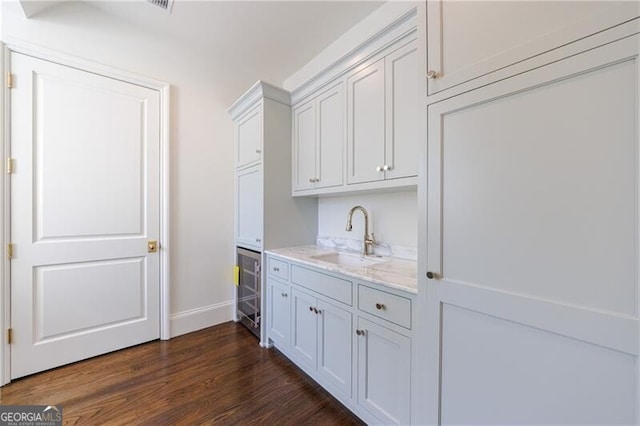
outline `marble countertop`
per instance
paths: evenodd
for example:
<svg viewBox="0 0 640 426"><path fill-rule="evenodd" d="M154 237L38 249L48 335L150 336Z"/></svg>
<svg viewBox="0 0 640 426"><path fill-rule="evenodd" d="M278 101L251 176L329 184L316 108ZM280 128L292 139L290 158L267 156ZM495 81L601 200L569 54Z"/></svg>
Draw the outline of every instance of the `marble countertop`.
<svg viewBox="0 0 640 426"><path fill-rule="evenodd" d="M313 245L295 247L267 250L266 253L271 254L294 261L351 277L364 280L397 289L417 294L417 265L415 261L401 259L389 257L366 256L381 262L367 266L345 266L319 259L315 257L339 252L334 249L326 248ZM358 253L349 253L355 255Z"/></svg>

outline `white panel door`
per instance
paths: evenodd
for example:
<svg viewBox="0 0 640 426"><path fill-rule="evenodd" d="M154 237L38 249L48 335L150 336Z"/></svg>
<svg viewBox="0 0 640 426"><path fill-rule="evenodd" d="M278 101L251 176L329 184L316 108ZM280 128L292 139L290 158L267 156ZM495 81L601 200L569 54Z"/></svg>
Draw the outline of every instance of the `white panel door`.
<svg viewBox="0 0 640 426"><path fill-rule="evenodd" d="M385 178L390 179L417 176L418 160L417 155L419 151L420 135L419 126L420 120L424 119L421 113L422 109L420 104L421 94L419 90L419 71L417 43L413 41L385 57L386 87L386 123L385 162Z"/></svg>
<svg viewBox="0 0 640 426"><path fill-rule="evenodd" d="M344 156L345 117L344 104L344 83L341 83L322 94L316 99L317 119L317 144L316 167L317 188L322 188L334 186L339 186L343 184Z"/></svg>
<svg viewBox="0 0 640 426"><path fill-rule="evenodd" d="M358 404L370 411L385 424L410 424L411 354L411 339L363 318L358 317L358 329L362 333L356 337L358 350L357 359L358 395Z"/></svg>
<svg viewBox="0 0 640 426"><path fill-rule="evenodd" d="M269 328L269 336L276 344L280 349L287 350L290 342L291 320L290 286L273 279L269 279L269 299L270 303L268 308Z"/></svg>
<svg viewBox="0 0 640 426"><path fill-rule="evenodd" d="M384 179L382 168L385 158L385 65L384 58L372 64L350 77L347 82L348 87L347 106L348 110L347 117L348 134L347 138L348 154L347 152L348 170L347 184L375 181Z"/></svg>
<svg viewBox="0 0 640 426"><path fill-rule="evenodd" d="M159 259L157 253L147 253L147 240L157 240L159 235L159 95L157 91L12 52L11 65L16 87L10 91L11 131L10 150L15 162L15 173L11 175L11 239L15 247L11 265L11 325L14 330L14 342L11 346L11 377L15 378L89 357L159 338Z"/></svg>
<svg viewBox="0 0 640 426"><path fill-rule="evenodd" d="M427 285L428 369L430 421L446 424L632 424L638 422L638 278L639 264L638 99L638 37L631 37L428 107L428 269L437 275Z"/></svg>
<svg viewBox="0 0 640 426"><path fill-rule="evenodd" d="M262 112L263 105L260 103L235 122L236 154L236 167L242 167L251 165L260 161L262 157L262 147L263 143L262 138L263 133Z"/></svg>
<svg viewBox="0 0 640 426"><path fill-rule="evenodd" d="M291 318L291 351L293 356L303 364L312 370L316 370L317 352L317 314L313 310L316 306L316 299L309 295L296 289L291 289L292 301Z"/></svg>
<svg viewBox="0 0 640 426"><path fill-rule="evenodd" d="M352 367L352 336L353 330L351 313L323 301L318 301L318 373L350 399L351 395Z"/></svg>
<svg viewBox="0 0 640 426"><path fill-rule="evenodd" d="M294 174L294 190L303 190L315 188L316 170L316 114L315 103L313 100L296 108L293 111L293 119L294 123L293 130Z"/></svg>
<svg viewBox="0 0 640 426"><path fill-rule="evenodd" d="M427 2L427 55L428 69L436 73L436 77L428 81L428 93L432 94L465 82L606 29L638 16L638 2L604 1L456 1L434 0Z"/></svg>
<svg viewBox="0 0 640 426"><path fill-rule="evenodd" d="M239 246L257 250L261 250L262 246L263 218L263 182L262 169L260 165L242 170L236 172L236 241Z"/></svg>

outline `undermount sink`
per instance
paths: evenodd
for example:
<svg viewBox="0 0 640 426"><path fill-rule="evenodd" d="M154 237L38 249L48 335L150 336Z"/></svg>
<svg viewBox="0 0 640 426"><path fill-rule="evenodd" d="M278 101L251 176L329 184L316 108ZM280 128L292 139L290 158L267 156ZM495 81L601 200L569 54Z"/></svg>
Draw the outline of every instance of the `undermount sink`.
<svg viewBox="0 0 640 426"><path fill-rule="evenodd" d="M387 259L370 257L368 256L364 257L359 254L350 253L334 252L334 253L312 256L314 259L346 267L366 267L383 262Z"/></svg>

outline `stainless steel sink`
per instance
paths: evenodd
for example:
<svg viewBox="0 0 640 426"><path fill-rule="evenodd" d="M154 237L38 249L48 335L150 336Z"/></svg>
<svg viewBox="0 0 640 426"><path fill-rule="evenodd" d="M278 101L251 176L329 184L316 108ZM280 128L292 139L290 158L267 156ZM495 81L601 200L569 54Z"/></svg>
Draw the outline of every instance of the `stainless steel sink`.
<svg viewBox="0 0 640 426"><path fill-rule="evenodd" d="M313 259L335 264L339 266L348 267L365 267L377 264L386 261L386 259L367 256L363 256L359 254L338 252L312 256Z"/></svg>

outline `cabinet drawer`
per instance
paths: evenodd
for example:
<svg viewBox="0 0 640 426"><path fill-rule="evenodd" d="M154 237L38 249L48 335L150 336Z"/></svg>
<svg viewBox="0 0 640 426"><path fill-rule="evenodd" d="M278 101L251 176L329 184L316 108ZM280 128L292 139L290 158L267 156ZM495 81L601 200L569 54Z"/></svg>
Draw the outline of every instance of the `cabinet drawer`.
<svg viewBox="0 0 640 426"><path fill-rule="evenodd" d="M294 265L292 265L291 272L291 282L348 305L352 306L352 282L314 271Z"/></svg>
<svg viewBox="0 0 640 426"><path fill-rule="evenodd" d="M399 296L372 288L364 285L358 285L358 308L363 311L411 330L411 299Z"/></svg>
<svg viewBox="0 0 640 426"><path fill-rule="evenodd" d="M288 280L288 263L278 259L270 258L269 261L269 268L268 272L269 274L286 281Z"/></svg>

